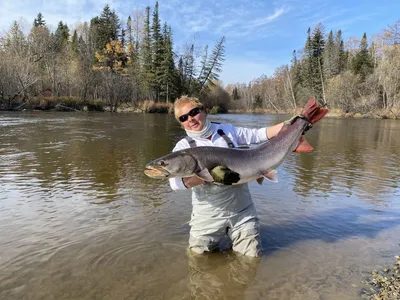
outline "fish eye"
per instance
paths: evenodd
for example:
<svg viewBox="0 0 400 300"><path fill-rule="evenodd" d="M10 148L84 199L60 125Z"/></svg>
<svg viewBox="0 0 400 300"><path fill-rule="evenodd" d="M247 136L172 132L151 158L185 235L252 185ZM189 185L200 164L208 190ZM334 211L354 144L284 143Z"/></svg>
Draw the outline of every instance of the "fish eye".
<svg viewBox="0 0 400 300"><path fill-rule="evenodd" d="M162 166L166 166L166 162L163 160L162 160L158 163Z"/></svg>

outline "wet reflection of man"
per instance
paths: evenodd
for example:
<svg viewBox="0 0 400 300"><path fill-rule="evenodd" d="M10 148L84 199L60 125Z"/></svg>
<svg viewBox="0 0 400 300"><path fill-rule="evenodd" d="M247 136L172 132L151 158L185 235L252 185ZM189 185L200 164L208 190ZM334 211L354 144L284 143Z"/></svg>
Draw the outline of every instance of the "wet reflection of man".
<svg viewBox="0 0 400 300"><path fill-rule="evenodd" d="M191 299L243 299L248 286L253 282L260 259L259 257L254 258L242 255L235 254L230 250L224 253L210 253L199 255L187 250L189 274L189 281L191 293Z"/></svg>

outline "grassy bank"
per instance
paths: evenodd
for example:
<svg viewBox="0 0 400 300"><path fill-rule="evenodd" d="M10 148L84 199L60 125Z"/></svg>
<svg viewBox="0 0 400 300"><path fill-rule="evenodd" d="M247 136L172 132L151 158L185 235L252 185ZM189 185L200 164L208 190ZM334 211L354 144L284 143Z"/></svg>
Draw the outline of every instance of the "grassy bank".
<svg viewBox="0 0 400 300"><path fill-rule="evenodd" d="M326 117L349 118L358 118L381 119L395 119L400 120L400 109L382 110L375 110L364 113L356 112L344 112L338 109L330 109ZM245 109L237 110L229 110L229 113L244 113L267 114L293 114L291 115L297 114L301 112L301 108L298 109L284 110L279 111L267 109L259 109L243 110Z"/></svg>
<svg viewBox="0 0 400 300"><path fill-rule="evenodd" d="M66 111L105 111L105 105L103 99L91 100L83 100L77 97L71 96L62 96L58 97L54 96L48 97L42 96L38 96L32 98L28 100L15 100L11 101L8 99L0 99L0 110L11 111L36 110L47 111L47 110Z"/></svg>
<svg viewBox="0 0 400 300"><path fill-rule="evenodd" d="M7 99L0 100L0 110L16 111L29 110L37 110L76 111L110 111L102 99L92 100L83 100L73 96L69 97L65 96L61 97L49 97L39 96L26 101L14 101L11 103ZM117 111L121 113L164 113L173 114L173 103L159 102L148 100L135 103L125 103L120 106ZM326 117L355 118L388 119L396 119L400 120L400 109L382 110L373 110L365 113L353 112L346 112L336 109L331 109ZM234 109L228 110L228 113L264 114L295 114L300 113L301 109L281 110L279 111L268 109L255 108L257 109ZM220 107L215 106L208 111L211 114L221 113Z"/></svg>
<svg viewBox="0 0 400 300"><path fill-rule="evenodd" d="M146 100L148 101L143 101L136 103L126 103L120 106L117 111L120 112L127 113L131 112L140 113L168 113L172 114L173 112L173 103L156 102L151 100Z"/></svg>

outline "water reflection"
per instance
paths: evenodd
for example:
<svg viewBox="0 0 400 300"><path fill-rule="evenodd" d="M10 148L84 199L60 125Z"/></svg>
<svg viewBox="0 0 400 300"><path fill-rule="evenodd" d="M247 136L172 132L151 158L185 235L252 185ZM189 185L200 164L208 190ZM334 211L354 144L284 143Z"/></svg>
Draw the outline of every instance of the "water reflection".
<svg viewBox="0 0 400 300"><path fill-rule="evenodd" d="M303 241L320 240L329 243L333 243L351 238L366 238L373 239L377 237L382 231L400 226L400 212L391 212L379 213L358 207L353 207L349 208L345 208L330 210L311 215L304 216L299 219L272 225L266 224L261 224L261 231L263 247L265 254L268 255L280 249L292 248L295 244Z"/></svg>
<svg viewBox="0 0 400 300"><path fill-rule="evenodd" d="M398 179L400 166L400 141L394 138L399 132L398 123L388 120L381 121L371 120L341 120L331 119L315 128L306 137L311 143L315 149L313 152L300 155L293 155L292 160L285 164L286 168L294 174L295 183L293 187L296 193L302 196L317 193L323 197L331 193L342 193L349 197L355 194L359 198L376 202L388 200L392 195L399 196L400 183Z"/></svg>
<svg viewBox="0 0 400 300"><path fill-rule="evenodd" d="M191 299L202 300L225 299L243 299L248 286L252 283L255 277L260 258L250 258L243 256L239 256L232 254L226 254L214 253L203 255L197 255L189 250L187 251L189 274L189 279L191 295Z"/></svg>

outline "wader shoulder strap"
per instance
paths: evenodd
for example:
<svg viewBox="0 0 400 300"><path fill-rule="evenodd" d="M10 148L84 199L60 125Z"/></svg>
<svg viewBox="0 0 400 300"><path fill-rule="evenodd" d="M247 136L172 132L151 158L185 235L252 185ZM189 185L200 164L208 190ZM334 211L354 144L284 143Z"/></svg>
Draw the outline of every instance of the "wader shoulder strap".
<svg viewBox="0 0 400 300"><path fill-rule="evenodd" d="M185 137L185 138L189 144L190 146L190 148L196 147L196 143L195 140L188 136Z"/></svg>
<svg viewBox="0 0 400 300"><path fill-rule="evenodd" d="M217 132L226 142L228 144L229 148L235 148L234 144L232 142L228 136L226 135L222 129L218 129ZM196 147L196 144L195 140L188 136L185 137L190 146L190 148Z"/></svg>
<svg viewBox="0 0 400 300"><path fill-rule="evenodd" d="M218 129L217 132L226 142L228 144L229 148L235 148L234 144L232 142L228 136L226 135L222 129Z"/></svg>

